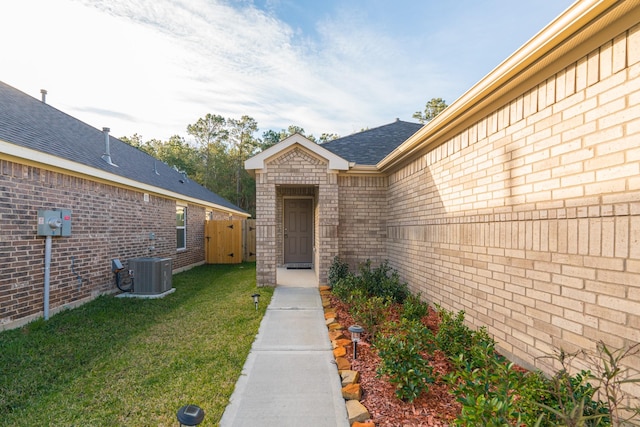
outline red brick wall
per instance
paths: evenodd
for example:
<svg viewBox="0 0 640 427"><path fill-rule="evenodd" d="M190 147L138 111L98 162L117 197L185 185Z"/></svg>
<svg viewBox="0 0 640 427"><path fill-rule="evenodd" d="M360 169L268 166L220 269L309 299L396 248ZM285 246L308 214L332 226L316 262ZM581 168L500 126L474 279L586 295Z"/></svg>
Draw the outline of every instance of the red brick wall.
<svg viewBox="0 0 640 427"><path fill-rule="evenodd" d="M174 270L204 261L204 239L203 235L205 208L187 204L187 250L176 253L175 200L150 195L148 202L144 201L144 193L2 160L0 164L0 329L16 326L43 314L44 261L45 237L37 237L37 210L42 209L72 209L72 235L68 237L53 237L50 277L50 309L52 313L62 308L84 302L98 295L116 291L110 260L118 257L125 265L128 259L145 256L172 257ZM80 282L72 270L72 264L80 278Z"/></svg>

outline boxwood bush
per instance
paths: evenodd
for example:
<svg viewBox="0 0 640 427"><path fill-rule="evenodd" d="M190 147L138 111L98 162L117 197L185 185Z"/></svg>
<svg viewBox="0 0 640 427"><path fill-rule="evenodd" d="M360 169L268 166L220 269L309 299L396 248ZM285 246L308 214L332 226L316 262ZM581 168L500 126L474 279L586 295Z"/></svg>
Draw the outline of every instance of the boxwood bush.
<svg viewBox="0 0 640 427"><path fill-rule="evenodd" d="M364 295L372 297L380 297L396 303L403 303L409 294L408 285L400 281L398 272L390 267L387 260L375 268L371 268L371 260L368 260L360 266L358 275L354 275L348 272L348 267L340 258L336 257L330 267L330 274L329 283L332 285L334 294L343 301L348 302L350 294L359 289Z"/></svg>

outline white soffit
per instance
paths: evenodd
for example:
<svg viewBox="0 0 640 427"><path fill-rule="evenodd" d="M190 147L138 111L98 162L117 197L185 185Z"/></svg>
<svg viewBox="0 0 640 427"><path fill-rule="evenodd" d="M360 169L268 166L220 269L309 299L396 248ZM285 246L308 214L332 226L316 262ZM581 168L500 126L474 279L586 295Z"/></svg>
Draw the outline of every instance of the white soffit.
<svg viewBox="0 0 640 427"><path fill-rule="evenodd" d="M349 162L301 135L296 133L251 158L245 161L245 169L250 170L257 170L264 169L266 161L271 158L288 149L294 145L299 145L310 151L318 156L327 160L329 164L329 169L338 170L349 170Z"/></svg>

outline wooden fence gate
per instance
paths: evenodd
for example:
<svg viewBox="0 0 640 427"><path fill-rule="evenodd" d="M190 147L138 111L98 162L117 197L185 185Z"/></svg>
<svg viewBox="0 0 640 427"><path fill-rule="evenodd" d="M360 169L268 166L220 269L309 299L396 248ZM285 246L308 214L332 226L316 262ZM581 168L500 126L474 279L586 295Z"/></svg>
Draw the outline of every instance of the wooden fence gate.
<svg viewBox="0 0 640 427"><path fill-rule="evenodd" d="M205 222L205 256L207 264L233 264L240 263L244 261L255 261L255 220L209 220Z"/></svg>
<svg viewBox="0 0 640 427"><path fill-rule="evenodd" d="M256 219L248 219L243 221L243 239L244 253L243 260L247 262L256 262Z"/></svg>

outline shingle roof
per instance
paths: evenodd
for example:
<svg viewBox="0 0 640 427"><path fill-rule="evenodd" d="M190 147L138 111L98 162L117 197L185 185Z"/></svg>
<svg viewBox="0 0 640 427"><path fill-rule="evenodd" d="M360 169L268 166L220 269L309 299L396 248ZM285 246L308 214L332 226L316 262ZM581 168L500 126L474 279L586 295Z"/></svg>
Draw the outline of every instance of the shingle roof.
<svg viewBox="0 0 640 427"><path fill-rule="evenodd" d="M138 182L168 190L185 196L212 203L236 211L245 212L238 207L190 179L184 179L183 175L169 166L138 149L110 136L110 152L112 161L119 167L111 166L101 158L105 151L105 137L103 131L96 129L83 122L0 81L0 139L13 144L35 150L134 180Z"/></svg>
<svg viewBox="0 0 640 427"><path fill-rule="evenodd" d="M322 147L351 162L362 165L375 165L422 127L422 124L397 120L395 122L385 125L357 133L322 144Z"/></svg>

